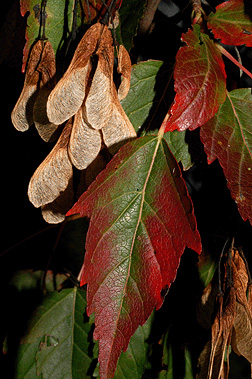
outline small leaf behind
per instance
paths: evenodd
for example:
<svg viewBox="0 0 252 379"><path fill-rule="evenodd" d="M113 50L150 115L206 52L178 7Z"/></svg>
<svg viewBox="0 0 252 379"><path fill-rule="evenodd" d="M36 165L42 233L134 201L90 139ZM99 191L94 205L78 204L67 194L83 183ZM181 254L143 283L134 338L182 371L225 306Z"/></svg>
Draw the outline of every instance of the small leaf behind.
<svg viewBox="0 0 252 379"><path fill-rule="evenodd" d="M83 315L86 303L85 298L85 292L76 288L63 290L60 292L53 292L48 295L37 309L31 320L27 334L22 340L18 353L16 373L16 378L24 378L31 379L36 378L35 372L44 379L51 378L60 379L64 377L79 379L81 377L89 378L87 372L89 368L91 361L88 355L88 334L90 330L90 325L83 320Z"/></svg>
<svg viewBox="0 0 252 379"><path fill-rule="evenodd" d="M133 66L131 72L131 82L129 92L126 98L121 101L122 106L126 114L137 132L141 127L146 120L153 105L154 100L156 92L156 76L163 63L162 61L149 60L149 61L142 62Z"/></svg>

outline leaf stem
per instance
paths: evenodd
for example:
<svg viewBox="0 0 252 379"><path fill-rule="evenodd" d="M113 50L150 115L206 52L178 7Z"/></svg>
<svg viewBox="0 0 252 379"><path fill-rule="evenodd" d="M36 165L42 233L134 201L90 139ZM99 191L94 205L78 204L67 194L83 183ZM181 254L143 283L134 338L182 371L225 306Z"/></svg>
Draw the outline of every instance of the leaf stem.
<svg viewBox="0 0 252 379"><path fill-rule="evenodd" d="M252 73L246 69L243 65L230 54L224 47L217 43L215 43L216 47L218 48L221 53L229 59L238 67L252 79Z"/></svg>
<svg viewBox="0 0 252 379"><path fill-rule="evenodd" d="M162 123L160 128L159 129L158 134L160 138L162 138L164 134L167 123L170 117L170 110L169 110L166 115Z"/></svg>

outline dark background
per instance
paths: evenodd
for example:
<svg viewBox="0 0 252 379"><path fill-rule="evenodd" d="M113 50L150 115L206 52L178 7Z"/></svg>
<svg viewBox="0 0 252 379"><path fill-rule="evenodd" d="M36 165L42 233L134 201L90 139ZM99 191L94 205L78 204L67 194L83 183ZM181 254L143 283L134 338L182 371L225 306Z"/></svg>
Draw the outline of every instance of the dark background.
<svg viewBox="0 0 252 379"><path fill-rule="evenodd" d="M1 165L2 169L1 190L1 214L2 218L0 260L0 293L1 299L0 344L9 332L12 336L13 346L10 350L9 358L2 356L1 361L6 370L6 378L11 378L12 372L11 367L19 337L25 327L29 315L41 298L40 292L18 293L9 286L10 279L17 270L26 269L43 269L52 268L60 272L69 272L76 276L79 272L84 252L84 238L80 239L87 227L86 220L79 220L62 227L62 225L48 225L43 219L39 209L35 209L27 198L27 189L30 178L35 170L51 149L52 145L44 143L33 128L24 133L15 130L10 119L11 112L21 92L25 75L21 73L22 51L25 41L26 17L22 18L19 12L18 0L1 0L0 25L0 80L2 92L1 101ZM252 229L248 222L243 222L226 186L226 181L221 168L217 161L209 166L199 137L199 130L187 134L187 140L195 162L194 167L184 174L194 204L199 230L201 234L204 250L217 260L226 240L236 235L251 266L251 241ZM190 24L191 7L187 7L188 1L174 1L179 7L181 11L172 16L157 11L154 20L153 29L150 34L136 37L131 55L134 63L140 59L159 59L170 63L174 62L176 52L181 45L180 38L182 32L186 32ZM198 257L191 251L183 256L177 279L168 294L166 304L160 314L161 319L169 314L169 319L177 328L177 348L192 339L193 326L195 321L190 311L195 305L196 298L202 289L199 284L196 268ZM241 79L235 66L227 62L228 84L229 88L246 86L252 86L249 80L244 74ZM239 48L246 69L252 69L252 56L251 49ZM191 343L197 353L197 340ZM213 8L219 1L209 1ZM177 379L182 375L178 368ZM246 364L243 378L246 378Z"/></svg>

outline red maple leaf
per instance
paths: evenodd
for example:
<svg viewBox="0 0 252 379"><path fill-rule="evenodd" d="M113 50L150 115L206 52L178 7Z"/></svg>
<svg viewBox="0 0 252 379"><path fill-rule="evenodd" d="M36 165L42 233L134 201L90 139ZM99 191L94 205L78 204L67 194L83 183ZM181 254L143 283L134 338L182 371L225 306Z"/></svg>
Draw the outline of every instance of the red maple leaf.
<svg viewBox="0 0 252 379"><path fill-rule="evenodd" d="M231 196L236 202L240 213L243 219L249 220L252 225L252 191L251 189L252 177L252 100L251 89L238 89L229 93L224 104L220 106L218 113L207 123L201 129L201 139L204 144L205 150L208 156L208 162L212 163L217 157L222 167L227 181L227 185L231 192Z"/></svg>
<svg viewBox="0 0 252 379"><path fill-rule="evenodd" d="M225 69L221 54L211 39L205 34L200 32L199 26L195 25L193 30L189 30L187 33L182 35L182 40L186 42L186 46L181 47L178 52L176 58L176 65L174 73L176 95L174 103L171 109L171 116L166 124L165 132L177 129L181 131L187 129L193 130L208 121L217 111L220 104L224 102L226 95L226 89L225 80L226 76Z"/></svg>
<svg viewBox="0 0 252 379"><path fill-rule="evenodd" d="M216 39L221 39L221 42L228 45L240 45L244 44L251 48L252 44L252 24L251 20L249 16L245 11L244 0L232 0L224 2L216 7L216 12L209 15L207 25L212 31Z"/></svg>
<svg viewBox="0 0 252 379"><path fill-rule="evenodd" d="M144 324L154 307L160 308L163 302L163 296L175 278L180 259L186 246L200 253L201 249L200 237L197 228L191 200L189 196L177 162L171 153L165 140L158 136L147 136L130 142L123 146L73 207L67 215L79 213L91 219L86 242L86 251L81 281L81 285L87 283L87 311L89 315L95 311L95 325L94 338L99 340L99 352L100 374L102 379L113 376L121 350L126 350L130 339L139 325Z"/></svg>

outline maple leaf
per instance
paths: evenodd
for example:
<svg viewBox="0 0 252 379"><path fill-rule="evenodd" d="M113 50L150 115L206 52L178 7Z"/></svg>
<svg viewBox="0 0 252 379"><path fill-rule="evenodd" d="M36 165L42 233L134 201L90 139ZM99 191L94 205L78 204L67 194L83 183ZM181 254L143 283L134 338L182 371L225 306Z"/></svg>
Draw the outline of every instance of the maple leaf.
<svg viewBox="0 0 252 379"><path fill-rule="evenodd" d="M174 73L176 95L174 103L171 109L171 116L167 122L165 131L172 131L176 129L181 131L187 129L193 130L202 125L212 117L217 111L220 104L224 102L226 95L226 87L225 83L226 77L225 69L221 54L216 47L213 41L205 34L200 32L199 26L195 25L193 30L189 30L187 33L182 35L182 39L187 45L182 47L178 51L176 58L176 65Z"/></svg>
<svg viewBox="0 0 252 379"><path fill-rule="evenodd" d="M245 11L244 0L232 0L224 2L216 7L216 12L209 15L207 19L207 25L212 31L216 39L221 39L221 42L228 45L239 45L244 44L251 48L252 44L252 23L249 16Z"/></svg>
<svg viewBox="0 0 252 379"><path fill-rule="evenodd" d="M217 157L222 167L227 181L227 185L230 190L232 198L236 201L239 211L243 219L248 220L252 223L252 193L251 189L252 177L252 127L251 129L252 100L251 89L238 89L227 94L226 101L221 105L217 114L201 128L201 139L204 145L205 150L208 157L208 162L212 163Z"/></svg>
<svg viewBox="0 0 252 379"><path fill-rule="evenodd" d="M146 136L127 143L119 151L68 213L70 215L78 213L91 219L86 242L86 253L82 272L81 285L88 283L87 292L88 314L95 312L95 325L94 338L99 340L99 358L101 379L113 376L121 350L126 350L130 339L139 325L144 324L154 308L160 308L163 302L163 296L175 278L180 259L186 246L200 253L201 245L191 202L177 162L171 153L165 140L159 136Z"/></svg>

